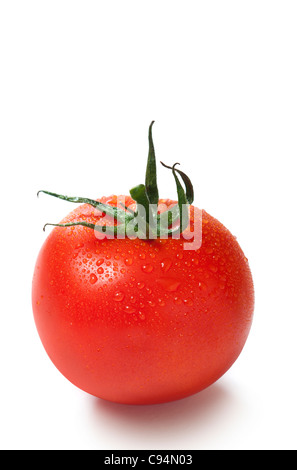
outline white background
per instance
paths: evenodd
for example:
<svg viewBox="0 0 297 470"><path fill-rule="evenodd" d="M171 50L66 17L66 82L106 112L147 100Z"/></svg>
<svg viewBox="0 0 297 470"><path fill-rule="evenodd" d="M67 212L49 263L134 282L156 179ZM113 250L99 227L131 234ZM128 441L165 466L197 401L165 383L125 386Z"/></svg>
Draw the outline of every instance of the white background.
<svg viewBox="0 0 297 470"><path fill-rule="evenodd" d="M296 449L297 391L296 364L297 309L296 294L296 231L297 73L297 2L284 0L184 1L167 0L133 1L1 0L0 5L0 95L1 220L0 427L0 448L8 449ZM31 282L36 256L46 236L42 230L44 222L56 222L75 207L71 204L44 196L36 199L38 189L46 189L66 194L93 197L127 192L133 185L143 182L147 153L147 130L152 119L157 159L168 163L181 162L183 170L191 175L196 191L195 203L220 220L235 234L249 260L255 282L256 306L252 330L242 354L225 376L209 389L187 399L162 405L134 407L107 403L78 390L60 374L48 358L41 344L34 324L31 306ZM175 188L168 170L157 166L161 197L175 197Z"/></svg>

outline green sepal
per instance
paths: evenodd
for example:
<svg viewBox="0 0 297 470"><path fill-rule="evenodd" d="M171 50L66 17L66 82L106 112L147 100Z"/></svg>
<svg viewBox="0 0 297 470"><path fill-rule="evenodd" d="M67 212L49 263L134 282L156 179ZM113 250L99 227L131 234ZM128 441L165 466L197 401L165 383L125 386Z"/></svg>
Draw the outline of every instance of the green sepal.
<svg viewBox="0 0 297 470"><path fill-rule="evenodd" d="M176 165L179 165L179 163L175 163L172 168L162 162L160 163L165 167L171 169L176 183L177 192L178 196L178 214L175 208L177 206L173 207L170 211L172 214L172 220L174 223L179 216L179 232L182 233L188 225L189 221L188 207L193 201L193 197L194 193L192 184L189 178L186 174L175 168ZM177 173L181 175L186 187L186 193L184 190L178 178ZM185 212L184 207L187 207Z"/></svg>
<svg viewBox="0 0 297 470"><path fill-rule="evenodd" d="M130 190L130 194L132 198L136 201L137 205L136 212L137 216L139 216L139 211L141 216L145 218L146 224L146 233L150 232L149 231L150 215L150 203L146 192L145 185L141 184Z"/></svg>
<svg viewBox="0 0 297 470"><path fill-rule="evenodd" d="M154 123L153 120L149 127L149 150L147 164L145 179L145 188L148 199L151 204L157 205L159 201L159 195L157 181L157 176L156 163L155 152L152 135L152 127Z"/></svg>
<svg viewBox="0 0 297 470"><path fill-rule="evenodd" d="M56 224L50 223L48 223L44 225L43 230L45 231L46 226L63 227L83 226L104 234L113 236L120 235L124 235L125 233L125 228L124 224L113 226L98 225L84 221L75 221L77 222L63 223Z"/></svg>
<svg viewBox="0 0 297 470"><path fill-rule="evenodd" d="M42 193L64 200L75 203L88 204L92 206L98 210L112 217L116 220L125 221L127 215L125 211L119 208L114 207L97 201L92 199L81 197L71 197L47 191L41 190L37 192L37 196Z"/></svg>
<svg viewBox="0 0 297 470"><path fill-rule="evenodd" d="M181 177L185 185L186 191L186 197L189 204L192 204L194 200L194 190L193 185L190 179L185 173L178 169L175 169L175 173L176 171ZM174 168L167 165L162 162L160 162L164 167L172 170ZM179 164L180 163L176 163L175 165Z"/></svg>

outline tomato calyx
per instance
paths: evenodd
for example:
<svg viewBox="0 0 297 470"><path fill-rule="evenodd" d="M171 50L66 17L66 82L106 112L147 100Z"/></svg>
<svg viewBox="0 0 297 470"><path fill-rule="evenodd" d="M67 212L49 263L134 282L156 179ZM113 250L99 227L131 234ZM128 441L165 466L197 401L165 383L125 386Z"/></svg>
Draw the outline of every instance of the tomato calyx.
<svg viewBox="0 0 297 470"><path fill-rule="evenodd" d="M145 239L164 238L180 235L188 226L189 222L189 208L194 200L194 190L190 178L183 172L175 167L180 163L169 166L160 161L163 167L171 170L175 180L177 192L178 202L173 207L161 212L158 205L159 201L159 193L157 181L157 175L155 151L152 134L152 129L154 122L153 120L149 127L148 139L149 141L149 148L145 178L145 184L140 184L134 187L129 191L132 198L136 203L136 209L128 207L121 203L115 207L111 205L100 202L96 200L83 197L71 197L44 190L38 191L37 196L42 193L70 202L90 205L100 212L103 217L107 216L109 220L113 221L112 225L98 224L98 225L81 220L76 222L55 224L50 223L44 224L43 231L48 226L62 227L83 226L94 230L100 232L106 236L118 237L122 238L126 236ZM185 187L181 183L179 177L180 177Z"/></svg>

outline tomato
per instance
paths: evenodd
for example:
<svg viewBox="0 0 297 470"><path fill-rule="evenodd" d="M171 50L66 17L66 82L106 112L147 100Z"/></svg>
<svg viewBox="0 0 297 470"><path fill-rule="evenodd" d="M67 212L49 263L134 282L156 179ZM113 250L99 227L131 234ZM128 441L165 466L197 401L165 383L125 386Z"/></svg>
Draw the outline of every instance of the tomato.
<svg viewBox="0 0 297 470"><path fill-rule="evenodd" d="M185 236L153 239L129 238L99 238L88 226L70 225L79 220L91 224L102 224L102 213L85 203L70 213L61 223L69 225L55 227L46 239L37 259L33 280L32 299L35 323L43 345L53 363L64 376L76 386L92 395L114 402L130 404L151 404L176 400L196 393L212 384L226 372L238 357L247 339L252 322L254 305L254 293L252 277L248 262L236 239L221 223L206 212L201 211L202 244L198 249L184 250ZM116 196L98 200L112 207L116 205ZM193 224L194 205L190 207L190 225ZM126 207L135 202L129 197L125 198ZM163 205L170 206L172 201L162 200Z"/></svg>

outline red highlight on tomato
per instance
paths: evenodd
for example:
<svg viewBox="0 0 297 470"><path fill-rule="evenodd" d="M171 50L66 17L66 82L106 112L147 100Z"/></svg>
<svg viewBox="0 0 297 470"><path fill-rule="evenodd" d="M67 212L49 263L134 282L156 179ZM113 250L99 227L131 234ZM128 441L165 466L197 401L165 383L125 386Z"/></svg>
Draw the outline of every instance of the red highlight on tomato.
<svg viewBox="0 0 297 470"><path fill-rule="evenodd" d="M247 339L251 327L254 307L254 291L252 277L248 262L236 239L221 223L206 212L193 206L194 190L189 177L174 165L165 167L171 170L177 189L177 201L159 200L156 172L156 165L151 123L149 130L149 152L145 179L145 183L132 188L129 196L112 196L94 200L85 198L64 196L46 191L40 192L81 205L69 214L51 231L40 251L33 276L32 300L35 323L44 348L59 371L76 386L89 393L103 399L125 404L149 404L166 402L183 398L196 393L218 380L232 365L238 357Z"/></svg>

